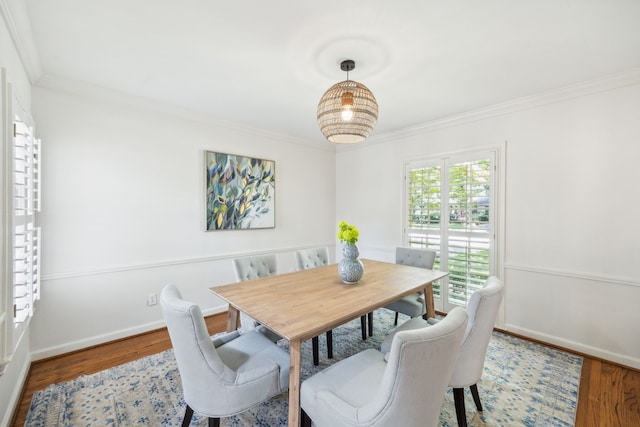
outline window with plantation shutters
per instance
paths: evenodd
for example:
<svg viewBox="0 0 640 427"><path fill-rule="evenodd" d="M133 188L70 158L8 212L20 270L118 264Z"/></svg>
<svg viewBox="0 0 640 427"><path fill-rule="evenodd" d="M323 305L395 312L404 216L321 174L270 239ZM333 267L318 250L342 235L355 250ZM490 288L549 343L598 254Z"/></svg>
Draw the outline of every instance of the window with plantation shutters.
<svg viewBox="0 0 640 427"><path fill-rule="evenodd" d="M404 240L407 246L434 249L437 253L434 268L446 271L450 274L434 286L434 295L438 309L448 311L454 306L465 306L472 293L483 285L487 278L494 273L495 235L494 231L495 213L495 151L489 151L409 163L405 167L406 191L406 223Z"/></svg>
<svg viewBox="0 0 640 427"><path fill-rule="evenodd" d="M40 204L40 140L34 137L33 127L27 125L20 117L16 116L14 122L12 154L13 202L13 222L12 226L13 236L12 252L13 260L13 316L16 323L24 322L29 316L33 315L34 303L40 296L40 228L36 226L35 215L39 210Z"/></svg>
<svg viewBox="0 0 640 427"><path fill-rule="evenodd" d="M41 233L37 223L37 214L40 210L41 190L41 142L36 136L32 119L14 94L12 85L8 82L6 70L0 67L0 100L1 112L0 119L2 155L0 166L0 187L2 191L3 208L0 212L2 221L0 255L2 262L0 289L0 375L4 374L17 346L26 332L29 318L33 315L35 301L40 298Z"/></svg>

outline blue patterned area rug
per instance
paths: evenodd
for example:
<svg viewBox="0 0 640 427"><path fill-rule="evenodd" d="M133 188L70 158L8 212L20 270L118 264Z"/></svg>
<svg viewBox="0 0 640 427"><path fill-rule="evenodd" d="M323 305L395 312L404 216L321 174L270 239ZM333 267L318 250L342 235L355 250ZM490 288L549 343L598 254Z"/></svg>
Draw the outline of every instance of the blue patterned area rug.
<svg viewBox="0 0 640 427"><path fill-rule="evenodd" d="M82 376L72 381L53 385L34 394L25 426L180 426L184 413L185 404L182 395L181 382L172 350L150 356L91 375ZM574 426L582 361L581 357L499 333L494 331L489 345L483 376L478 386L484 412L478 413L469 392L465 390L467 417L470 426ZM320 366L314 367L311 360L311 341L303 343L303 359L302 374L303 380L334 362L368 348L379 348L381 342L393 326L392 312L382 309L375 311L374 336L362 342L359 319L333 330L334 360L327 359L324 335L320 337ZM220 420L222 426L287 426L288 394L284 393L237 416ZM441 408L440 427L457 427L452 392L449 388ZM207 426L207 420L195 413L191 426ZM278 344L287 349L288 343L283 340Z"/></svg>

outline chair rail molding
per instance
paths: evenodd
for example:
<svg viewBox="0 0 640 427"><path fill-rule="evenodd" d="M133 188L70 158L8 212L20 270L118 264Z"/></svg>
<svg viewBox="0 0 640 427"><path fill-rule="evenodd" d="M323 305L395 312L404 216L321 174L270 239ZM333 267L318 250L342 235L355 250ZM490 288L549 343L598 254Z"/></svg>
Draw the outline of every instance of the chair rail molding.
<svg viewBox="0 0 640 427"><path fill-rule="evenodd" d="M629 278L616 277L610 276L598 275L584 272L580 272L565 270L544 268L533 266L514 264L505 264L505 270L515 270L538 274L542 274L565 277L576 279L584 280L606 284L614 284L618 285L640 287L640 281Z"/></svg>
<svg viewBox="0 0 640 427"><path fill-rule="evenodd" d="M41 278L42 281L52 281L56 280L124 272L128 271L161 268L178 265L200 263L231 259L241 257L294 252L297 250L323 246L335 247L335 242L329 243L320 243L301 246L280 248L264 251L223 253L225 254L172 259L154 262L122 265L96 269L74 271L66 272L43 274Z"/></svg>

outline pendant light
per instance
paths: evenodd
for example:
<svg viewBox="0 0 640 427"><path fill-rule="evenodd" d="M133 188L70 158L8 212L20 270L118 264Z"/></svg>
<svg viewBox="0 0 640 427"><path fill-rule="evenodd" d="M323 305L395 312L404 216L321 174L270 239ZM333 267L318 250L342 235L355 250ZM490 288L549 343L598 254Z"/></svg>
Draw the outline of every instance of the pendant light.
<svg viewBox="0 0 640 427"><path fill-rule="evenodd" d="M326 91L319 102L317 110L317 121L323 135L331 142L341 144L359 143L365 140L370 134L377 122L378 114L378 107L375 97L369 89L362 84L349 79L349 72L355 68L355 62L351 60L341 61L340 69L347 72L347 80L335 84Z"/></svg>

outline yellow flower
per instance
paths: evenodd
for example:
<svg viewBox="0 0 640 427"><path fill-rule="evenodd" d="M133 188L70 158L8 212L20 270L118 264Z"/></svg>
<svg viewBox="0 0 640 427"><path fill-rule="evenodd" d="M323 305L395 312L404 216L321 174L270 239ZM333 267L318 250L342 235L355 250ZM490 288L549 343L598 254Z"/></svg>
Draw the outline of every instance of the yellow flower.
<svg viewBox="0 0 640 427"><path fill-rule="evenodd" d="M353 245L358 241L359 235L359 230L354 226L349 224L342 220L338 225L339 229L337 236L341 243L345 243Z"/></svg>

